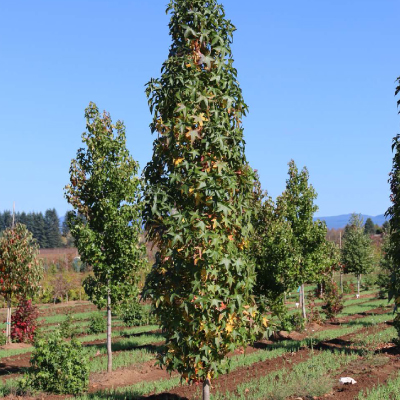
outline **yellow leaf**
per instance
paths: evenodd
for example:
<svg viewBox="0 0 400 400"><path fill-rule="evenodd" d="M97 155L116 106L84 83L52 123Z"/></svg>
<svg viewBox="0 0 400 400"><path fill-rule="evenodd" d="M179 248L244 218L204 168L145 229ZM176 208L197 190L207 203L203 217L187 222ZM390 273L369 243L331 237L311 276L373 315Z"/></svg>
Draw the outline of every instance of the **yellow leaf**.
<svg viewBox="0 0 400 400"><path fill-rule="evenodd" d="M189 63L185 65L187 66L185 67L190 68L191 66L191 64Z"/></svg>
<svg viewBox="0 0 400 400"><path fill-rule="evenodd" d="M263 317L262 322L265 327L268 327L268 319L265 317Z"/></svg>
<svg viewBox="0 0 400 400"><path fill-rule="evenodd" d="M233 330L233 325L229 323L227 323L225 329L228 333L231 333Z"/></svg>
<svg viewBox="0 0 400 400"><path fill-rule="evenodd" d="M174 160L174 164L175 166L179 165L183 160L184 162L184 158L178 158Z"/></svg>

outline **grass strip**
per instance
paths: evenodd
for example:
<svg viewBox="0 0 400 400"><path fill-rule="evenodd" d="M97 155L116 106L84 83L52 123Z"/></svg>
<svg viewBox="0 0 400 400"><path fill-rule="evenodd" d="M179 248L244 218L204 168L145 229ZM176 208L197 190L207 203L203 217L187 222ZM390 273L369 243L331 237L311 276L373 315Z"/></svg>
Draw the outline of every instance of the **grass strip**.
<svg viewBox="0 0 400 400"><path fill-rule="evenodd" d="M283 368L279 370L262 377L248 381L238 385L235 395L235 399L248 400L283 400L292 396L296 396L310 398L322 396L327 393L332 389L334 382L330 375L343 366L355 360L358 356L350 354L326 352L322 352L317 354L313 354L309 360L296 365L290 370ZM217 392L212 397L213 400L221 400L232 399L232 393L223 393Z"/></svg>
<svg viewBox="0 0 400 400"><path fill-rule="evenodd" d="M388 380L385 385L380 385L376 386L371 389L361 390L357 398L359 400L400 400L400 371L397 376L393 379Z"/></svg>

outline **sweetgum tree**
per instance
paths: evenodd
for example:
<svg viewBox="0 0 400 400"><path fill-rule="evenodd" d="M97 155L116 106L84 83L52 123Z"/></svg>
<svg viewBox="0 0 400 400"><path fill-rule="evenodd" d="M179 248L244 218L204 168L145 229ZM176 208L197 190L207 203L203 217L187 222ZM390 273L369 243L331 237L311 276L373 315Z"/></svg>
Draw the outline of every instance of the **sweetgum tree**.
<svg viewBox="0 0 400 400"><path fill-rule="evenodd" d="M400 301L400 134L397 134L393 139L392 150L394 153L391 172L389 180L391 191L390 199L392 204L388 209L385 215L389 217L390 231L390 243L387 247L387 253L386 257L391 268L391 282L389 286L389 299L394 299L396 316L394 320L396 329L400 338L400 315L399 311ZM396 97L400 92L400 77L398 77L396 81L398 85L395 90ZM397 102L398 108L400 105L400 99Z"/></svg>
<svg viewBox="0 0 400 400"><path fill-rule="evenodd" d="M38 252L38 246L32 235L23 224L16 224L15 227L7 228L2 234L0 238L0 293L5 299L7 303L6 342L10 343L11 325L11 300L13 296L23 299L34 295L40 290L40 282L43 276L43 268L37 258Z"/></svg>
<svg viewBox="0 0 400 400"><path fill-rule="evenodd" d="M357 276L357 292L360 296L360 288L361 276L371 271L373 267L373 251L371 239L365 234L364 229L363 222L360 216L356 214L352 214L348 225L346 226L343 238L342 259L343 264L345 265L346 271L353 273Z"/></svg>
<svg viewBox="0 0 400 400"><path fill-rule="evenodd" d="M150 108L154 116L150 129L158 134L154 142L152 159L145 168L144 174L146 183L144 219L148 237L159 249L154 266L146 281L144 296L152 299L155 312L161 323L166 339L166 350L158 359L169 371L177 370L187 382L203 381L204 398L209 395L209 380L227 369L226 353L247 342L257 330L255 326L256 310L251 294L255 271L245 251L251 229L251 200L254 175L246 160L243 136L242 119L247 110L237 79L237 72L234 68L230 45L235 27L226 19L223 7L214 0L172 0L166 10L171 12L170 31L172 42L168 59L163 63L161 79L153 79L146 85Z"/></svg>
<svg viewBox="0 0 400 400"><path fill-rule="evenodd" d="M292 290L301 285L300 298L302 307L303 317L306 317L304 293L304 282L317 282L321 273L330 263L325 237L327 229L325 224L318 220L314 222L313 217L318 208L314 203L317 196L313 186L309 184L309 173L305 167L300 172L292 159L289 163L288 178L286 182L286 189L277 199L275 204L269 200L265 202L262 208L262 216L256 226L256 239L262 244L254 253L257 258L257 294L262 295L264 289L267 295L278 297L280 293Z"/></svg>
<svg viewBox="0 0 400 400"><path fill-rule="evenodd" d="M111 332L111 313L124 301L134 301L138 293L137 284L138 271L142 271L146 263L144 246L140 242L142 205L139 201L141 185L137 174L139 166L131 157L126 147L125 126L119 121L114 125L109 114L100 115L98 108L93 102L85 111L87 132L82 134L82 139L87 149L79 148L76 159L72 160L70 170L70 184L66 186L65 194L69 203L74 207L74 211L69 213L69 224L82 261L93 266L93 274L84 281L85 290L89 297L99 308L107 307L107 334L108 372L112 371Z"/></svg>

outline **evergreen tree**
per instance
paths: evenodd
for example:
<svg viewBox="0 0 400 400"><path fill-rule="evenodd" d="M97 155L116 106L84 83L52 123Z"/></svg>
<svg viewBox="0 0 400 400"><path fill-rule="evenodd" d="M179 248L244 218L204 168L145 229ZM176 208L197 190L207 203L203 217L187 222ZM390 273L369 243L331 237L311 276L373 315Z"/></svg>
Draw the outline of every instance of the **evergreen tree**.
<svg viewBox="0 0 400 400"><path fill-rule="evenodd" d="M342 260L343 263L347 272L354 273L357 277L358 296L360 294L360 288L361 276L371 271L373 264L373 250L370 238L364 233L363 222L361 216L353 213L349 223L345 228L345 232L343 237Z"/></svg>
<svg viewBox="0 0 400 400"><path fill-rule="evenodd" d="M146 183L144 219L148 237L159 249L154 266L146 281L144 295L152 301L166 338L166 346L158 361L170 371L176 370L190 382L202 380L204 399L209 395L209 380L228 367L227 353L239 346L246 344L254 331L251 327L256 316L256 309L251 294L254 278L254 267L246 253L251 229L251 200L254 175L245 158L242 119L247 110L237 79L230 48L235 27L226 19L223 7L214 0L171 0L167 10L171 12L170 31L172 42L168 59L163 63L161 79L152 79L147 86L150 108L154 115L151 125L152 132L158 132L153 147L153 157L144 170Z"/></svg>
<svg viewBox="0 0 400 400"><path fill-rule="evenodd" d="M55 209L48 209L45 214L45 226L47 246L50 248L55 248L62 247L62 243L60 229L60 222L57 213Z"/></svg>
<svg viewBox="0 0 400 400"><path fill-rule="evenodd" d="M41 212L39 213L32 213L32 218L31 227L33 235L34 238L38 241L40 248L48 248L48 243L47 239L45 222L43 214Z"/></svg>
<svg viewBox="0 0 400 400"><path fill-rule="evenodd" d="M376 228L375 230L375 225L372 220L371 218L367 218L367 219L364 226L364 233L369 236L375 234Z"/></svg>

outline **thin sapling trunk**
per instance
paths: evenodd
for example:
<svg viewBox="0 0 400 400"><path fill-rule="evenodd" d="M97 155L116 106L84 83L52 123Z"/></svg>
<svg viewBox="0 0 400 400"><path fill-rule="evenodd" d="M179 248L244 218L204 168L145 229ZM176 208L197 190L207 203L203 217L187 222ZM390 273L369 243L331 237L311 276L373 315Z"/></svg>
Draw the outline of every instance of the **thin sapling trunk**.
<svg viewBox="0 0 400 400"><path fill-rule="evenodd" d="M112 334L111 327L111 298L110 293L108 290L107 303L107 353L108 357L107 372L110 373L112 372L112 356L111 337L111 332Z"/></svg>
<svg viewBox="0 0 400 400"><path fill-rule="evenodd" d="M304 282L301 286L301 290L302 306L302 314L304 319L306 319L306 314L305 297L305 291Z"/></svg>
<svg viewBox="0 0 400 400"><path fill-rule="evenodd" d="M210 400L210 383L209 379L205 379L203 383L203 400Z"/></svg>

